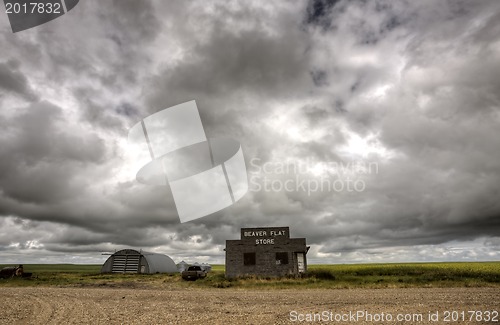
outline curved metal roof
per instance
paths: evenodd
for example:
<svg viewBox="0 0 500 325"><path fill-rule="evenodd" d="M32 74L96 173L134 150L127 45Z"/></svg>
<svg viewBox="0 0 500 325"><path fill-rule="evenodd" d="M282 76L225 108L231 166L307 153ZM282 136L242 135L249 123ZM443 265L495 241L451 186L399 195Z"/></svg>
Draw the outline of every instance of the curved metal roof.
<svg viewBox="0 0 500 325"><path fill-rule="evenodd" d="M157 253L134 250L135 249L123 249L112 254L103 265L101 269L101 273L150 273L148 274L157 273L178 273L176 264L171 258L166 255Z"/></svg>

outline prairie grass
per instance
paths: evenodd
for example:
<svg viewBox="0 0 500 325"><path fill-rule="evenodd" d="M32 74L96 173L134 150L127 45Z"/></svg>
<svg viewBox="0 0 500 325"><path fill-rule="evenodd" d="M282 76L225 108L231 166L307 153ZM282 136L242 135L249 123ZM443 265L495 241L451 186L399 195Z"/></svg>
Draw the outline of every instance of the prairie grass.
<svg viewBox="0 0 500 325"><path fill-rule="evenodd" d="M224 265L213 265L212 270L205 279L194 281L183 281L179 274L100 274L101 265L45 264L24 264L24 271L33 273L32 278L18 278L0 279L0 286L56 286L89 287L170 288L186 289L193 288L227 288L260 289L268 290L290 288L321 288L325 289L348 288L394 288L417 287L500 287L500 262L475 262L473 263L405 263L397 264L309 265L307 274L301 277L282 277L278 278L268 277L246 276L233 279L226 279L224 275Z"/></svg>

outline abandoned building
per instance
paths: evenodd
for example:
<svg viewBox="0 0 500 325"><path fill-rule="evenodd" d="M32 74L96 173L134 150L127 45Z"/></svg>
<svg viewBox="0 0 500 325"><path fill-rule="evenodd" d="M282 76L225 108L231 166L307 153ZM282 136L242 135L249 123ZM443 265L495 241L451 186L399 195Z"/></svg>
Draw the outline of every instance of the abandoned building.
<svg viewBox="0 0 500 325"><path fill-rule="evenodd" d="M226 240L226 277L234 277L247 275L270 276L299 275L307 271L307 265L306 254L309 249L306 245L306 238L290 238L289 227L269 227L267 228L241 228L241 240Z"/></svg>

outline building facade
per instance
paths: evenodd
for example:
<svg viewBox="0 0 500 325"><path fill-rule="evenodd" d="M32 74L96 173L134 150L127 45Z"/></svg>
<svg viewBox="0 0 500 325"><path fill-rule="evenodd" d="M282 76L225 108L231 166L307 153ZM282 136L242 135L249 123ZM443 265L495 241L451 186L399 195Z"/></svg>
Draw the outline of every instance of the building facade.
<svg viewBox="0 0 500 325"><path fill-rule="evenodd" d="M249 275L268 276L278 276L293 275L297 276L307 271L307 263L306 256L308 249L305 238L290 238L289 227L268 227L264 228L241 228L241 240L226 240L226 277L233 277Z"/></svg>

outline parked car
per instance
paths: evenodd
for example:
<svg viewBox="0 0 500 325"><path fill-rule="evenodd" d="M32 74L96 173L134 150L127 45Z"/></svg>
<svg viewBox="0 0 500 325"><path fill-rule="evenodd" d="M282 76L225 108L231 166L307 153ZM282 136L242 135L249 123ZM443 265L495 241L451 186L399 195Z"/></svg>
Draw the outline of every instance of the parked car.
<svg viewBox="0 0 500 325"><path fill-rule="evenodd" d="M181 274L183 279L186 280L190 280L194 281L201 278L205 278L207 274L200 266L189 266L187 270L182 272Z"/></svg>

